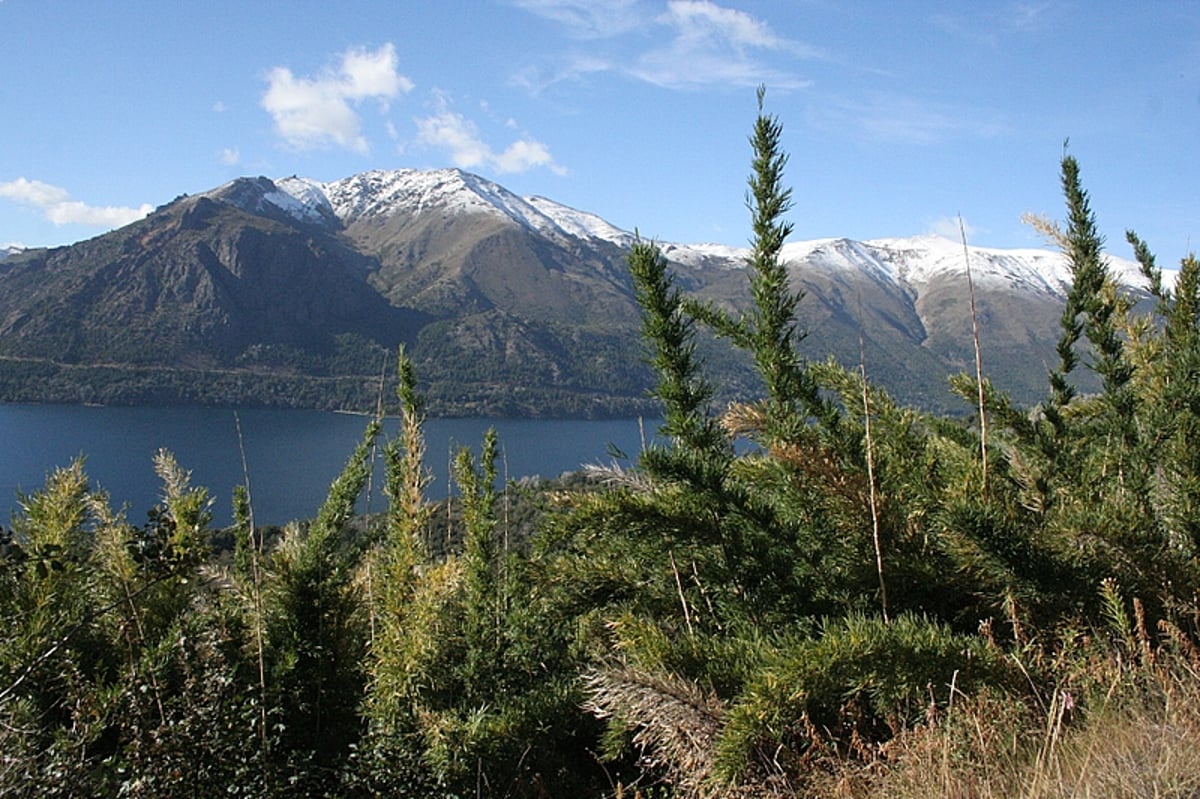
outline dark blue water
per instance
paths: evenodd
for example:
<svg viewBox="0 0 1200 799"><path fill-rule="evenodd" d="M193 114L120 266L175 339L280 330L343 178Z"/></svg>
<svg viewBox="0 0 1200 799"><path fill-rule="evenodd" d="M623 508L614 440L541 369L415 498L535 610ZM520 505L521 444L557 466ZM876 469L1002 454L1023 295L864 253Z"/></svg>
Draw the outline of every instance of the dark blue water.
<svg viewBox="0 0 1200 799"><path fill-rule="evenodd" d="M40 489L48 473L82 454L91 483L109 493L114 507L127 505L130 522L144 522L146 510L158 502L160 486L153 469L153 456L160 447L173 452L180 466L192 472L192 484L206 487L214 498L216 524L229 524L232 488L244 480L234 411L196 407L134 408L0 404L0 524L6 524L17 506L17 492ZM318 411L242 410L239 415L256 523L279 524L312 516L362 436L368 420L363 417ZM551 478L589 463L608 463L610 445L634 456L641 450L642 434L637 419L598 421L502 419L431 419L426 423L427 462L435 480L428 493L433 500L448 494L448 464L452 453L465 444L476 452L489 425L497 429L501 452L497 468L503 478L538 475ZM384 425L387 435L394 434L399 423L391 419ZM646 435L653 435L657 422L646 422ZM384 508L376 489L373 510Z"/></svg>

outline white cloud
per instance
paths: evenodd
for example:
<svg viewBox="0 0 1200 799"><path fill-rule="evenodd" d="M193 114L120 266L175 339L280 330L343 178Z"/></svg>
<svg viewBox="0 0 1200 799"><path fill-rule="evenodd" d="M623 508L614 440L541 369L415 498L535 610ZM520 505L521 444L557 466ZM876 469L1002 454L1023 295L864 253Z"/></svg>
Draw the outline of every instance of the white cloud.
<svg viewBox="0 0 1200 799"><path fill-rule="evenodd" d="M707 0L671 0L665 17L666 21L677 30L680 39L695 41L724 41L734 45L778 49L784 46L784 41L775 35L766 24L744 12L719 6Z"/></svg>
<svg viewBox="0 0 1200 799"><path fill-rule="evenodd" d="M435 115L417 119L418 143L448 151L454 164L464 168L473 168L481 166L486 163L491 149L481 140L475 126L459 114L447 111Z"/></svg>
<svg viewBox="0 0 1200 799"><path fill-rule="evenodd" d="M227 166L236 166L240 161L240 152L238 148L225 148L220 151L219 158L221 163Z"/></svg>
<svg viewBox="0 0 1200 799"><path fill-rule="evenodd" d="M974 237L985 232L958 216L946 216L934 220L929 226L928 232L932 234L957 241L961 240L965 232L968 243Z"/></svg>
<svg viewBox="0 0 1200 799"><path fill-rule="evenodd" d="M1045 29L1048 23L1048 17L1055 16L1055 10L1047 3L1018 3L1012 10L1012 16L1011 23L1015 29L1023 31L1032 31L1037 32Z"/></svg>
<svg viewBox="0 0 1200 799"><path fill-rule="evenodd" d="M599 53L575 53L558 69L526 68L513 81L536 92L556 82L600 72L619 72L664 88L689 89L714 85L745 87L765 83L777 89L800 88L811 84L778 63L778 59L824 57L818 49L777 35L767 23L746 12L705 0L671 0L654 13L648 4L613 0L607 3L591 3L580 0L519 0L518 6L562 24L581 38L608 39L618 51ZM767 59L768 54L776 56L774 64ZM616 37L635 33L620 40ZM647 48L645 42L656 43Z"/></svg>
<svg viewBox="0 0 1200 799"><path fill-rule="evenodd" d="M0 183L0 197L14 200L23 204L39 207L46 207L66 201L69 197L69 193L65 190L37 180L31 181L21 176L15 181Z"/></svg>
<svg viewBox="0 0 1200 799"><path fill-rule="evenodd" d="M576 54L567 59L565 64L552 66L546 65L528 66L517 71L510 79L510 84L523 88L535 95L559 82L581 79L591 74L617 71L617 64L607 59L589 55L583 56Z"/></svg>
<svg viewBox="0 0 1200 799"><path fill-rule="evenodd" d="M540 167L547 168L557 174L565 174L565 169L557 164L546 145L530 138L522 137L498 153L483 139L476 125L465 117L444 107L443 101L443 108L434 115L416 119L418 144L447 151L451 160L456 166L466 169L488 168L500 173L517 173Z"/></svg>
<svg viewBox="0 0 1200 799"><path fill-rule="evenodd" d="M221 113L226 112L227 108L223 101L219 100L213 103L212 110L216 113Z"/></svg>
<svg viewBox="0 0 1200 799"><path fill-rule="evenodd" d="M806 86L810 83L770 66L759 58L759 54L774 51L804 57L815 57L820 54L814 49L776 35L766 23L745 12L720 6L708 0L672 0L658 22L673 32L668 46L643 53L629 72L642 80L668 88L692 88L714 84L744 87L766 83L775 88L797 88Z"/></svg>
<svg viewBox="0 0 1200 799"><path fill-rule="evenodd" d="M365 154L369 151L369 144L361 132L361 121L355 106L363 100L377 99L385 112L389 101L413 89L414 83L397 71L398 61L394 47L389 42L373 52L354 48L343 53L336 69L326 69L316 78L296 77L287 67L275 67L267 74L268 87L262 98L262 106L274 119L276 131L290 147L302 150L331 144Z"/></svg>
<svg viewBox="0 0 1200 799"><path fill-rule="evenodd" d="M536 167L545 167L558 174L565 174L565 169L555 163L552 155L544 144L535 140L527 139L521 139L509 145L503 152L492 156L495 165L499 172L504 173L523 172Z"/></svg>
<svg viewBox="0 0 1200 799"><path fill-rule="evenodd" d="M90 206L80 201L71 200L69 192L64 189L39 181L22 177L12 181L0 183L0 198L6 198L41 210L46 219L57 225L74 224L111 228L123 226L146 216L154 209L146 203L136 209L127 207L107 206Z"/></svg>

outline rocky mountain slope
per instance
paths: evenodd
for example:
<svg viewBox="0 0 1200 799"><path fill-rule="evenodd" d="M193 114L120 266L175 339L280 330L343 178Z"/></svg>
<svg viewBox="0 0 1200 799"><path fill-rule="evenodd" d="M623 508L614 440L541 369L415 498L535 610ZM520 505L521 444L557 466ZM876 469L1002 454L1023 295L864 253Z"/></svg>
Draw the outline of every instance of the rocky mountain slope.
<svg viewBox="0 0 1200 799"><path fill-rule="evenodd" d="M199 195L181 197L132 225L66 248L6 252L0 270L0 399L102 402L181 402L371 408L396 346L405 344L415 359L434 412L572 415L654 412L644 395L652 377L640 362L639 318L624 260L633 237L599 218L540 197L520 198L493 182L459 170L367 172L327 184L301 178L243 178ZM934 237L860 242L838 239L789 243L785 250L795 286L806 291L800 320L811 331L803 346L807 356L859 363L861 331L869 373L904 400L943 410L958 403L946 390L946 376L973 364L963 245ZM1007 251L970 248L987 372L1023 400L1041 395L1069 274L1060 255L1037 250ZM735 309L746 304L745 252L718 245L662 244L684 290ZM729 397L755 391L753 375L726 347L705 347L714 375ZM1114 268L1135 286L1134 265L1114 260Z"/></svg>

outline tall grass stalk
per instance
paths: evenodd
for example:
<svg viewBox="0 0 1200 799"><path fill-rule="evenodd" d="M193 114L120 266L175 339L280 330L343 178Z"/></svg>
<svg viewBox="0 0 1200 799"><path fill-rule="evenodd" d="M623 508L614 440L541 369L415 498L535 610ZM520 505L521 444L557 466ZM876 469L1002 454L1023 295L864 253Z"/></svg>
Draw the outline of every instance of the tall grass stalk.
<svg viewBox="0 0 1200 799"><path fill-rule="evenodd" d="M865 344L865 334L861 325L859 330L861 391L864 420L864 432L866 448L866 462L869 486L869 500L872 522L872 536L880 594L880 599L882 618L886 623L889 619L887 589L885 580L881 545L877 490L874 465L874 442L872 432L872 421L869 398L869 387L866 367ZM859 318L863 320L861 293L858 297L859 311Z"/></svg>
<svg viewBox="0 0 1200 799"><path fill-rule="evenodd" d="M965 224L960 214L958 220L968 284L969 305L972 323L972 335L974 350L980 431L982 495L986 500L988 493L988 433L983 368L976 301L970 255L965 230Z"/></svg>
<svg viewBox="0 0 1200 799"><path fill-rule="evenodd" d="M267 690L264 638L264 617L262 597L262 578L260 566L261 538L256 535L250 477L240 416L235 409L234 418L243 475L243 483L245 491L246 531L251 570L252 596L254 611L254 626L255 648L259 694L259 740L262 757L263 779L264 786L268 784L266 769L269 762L269 752L267 714Z"/></svg>
<svg viewBox="0 0 1200 799"><path fill-rule="evenodd" d="M1117 649L1102 657L1084 657L1055 665L1051 678L1056 684L1053 695L1041 701L1037 696L1018 697L999 693L963 695L952 682L950 706L924 725L905 731L880 749L876 758L830 766L828 780L818 780L811 795L835 795L856 799L924 799L931 796L965 799L1088 799L1092 797L1126 797L1130 799L1195 799L1200 793L1200 664L1190 653L1158 650L1153 661L1129 662ZM1032 705L1044 702L1040 713Z"/></svg>
<svg viewBox="0 0 1200 799"><path fill-rule="evenodd" d="M365 573L366 588L368 596L368 633L371 646L375 646L376 636L376 610L378 604L376 600L373 579L372 558L365 558L363 566ZM367 480L365 515L369 533L371 524L371 505L375 467L379 453L378 440L372 443L369 470ZM386 383L388 361L390 361L390 353L384 357L380 372L375 415L376 422L382 425L384 414L383 396Z"/></svg>

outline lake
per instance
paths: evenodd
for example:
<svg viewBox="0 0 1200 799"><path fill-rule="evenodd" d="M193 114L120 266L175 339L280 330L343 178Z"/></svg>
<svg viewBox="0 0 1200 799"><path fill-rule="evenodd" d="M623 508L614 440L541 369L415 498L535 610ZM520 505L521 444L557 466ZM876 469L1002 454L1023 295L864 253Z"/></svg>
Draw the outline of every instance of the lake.
<svg viewBox="0 0 1200 799"><path fill-rule="evenodd" d="M192 472L192 484L206 487L216 501L213 508L217 525L230 523L232 487L244 481L237 418L240 422L256 524L279 524L312 516L363 434L368 418L331 412L257 409L237 411L195 407L106 407L0 404L0 512L0 523L5 525L18 506L17 492L40 489L49 473L82 454L91 483L109 493L114 507L127 505L129 521L140 525L145 519L145 511L158 502L160 486L153 469L153 456L160 447L173 452L180 466ZM595 420L464 419L431 419L426 422L427 464L435 479L427 494L435 500L449 493L448 466L452 453L465 444L477 454L486 429L496 427L501 451L496 468L503 479L531 476L555 477L589 463L609 463L611 446L635 457L643 445L639 420ZM377 481L371 510L384 508ZM649 419L644 426L647 436L654 436L659 421ZM395 434L399 420L386 420L385 435Z"/></svg>

